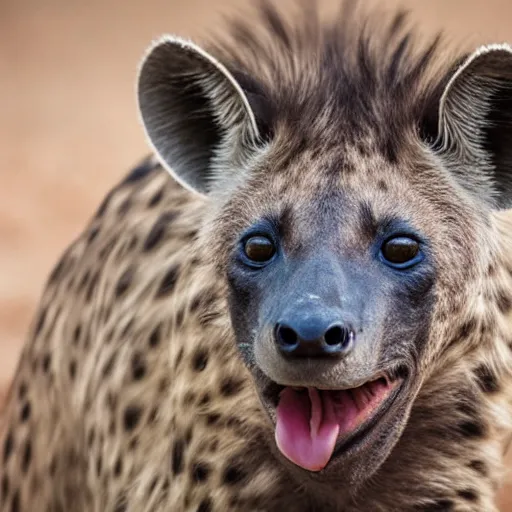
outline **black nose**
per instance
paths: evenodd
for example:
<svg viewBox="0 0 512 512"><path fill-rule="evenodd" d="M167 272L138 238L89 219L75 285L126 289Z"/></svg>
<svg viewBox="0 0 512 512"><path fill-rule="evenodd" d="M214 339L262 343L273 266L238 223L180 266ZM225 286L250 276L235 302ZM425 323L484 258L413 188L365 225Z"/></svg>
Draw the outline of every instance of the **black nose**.
<svg viewBox="0 0 512 512"><path fill-rule="evenodd" d="M338 320L327 319L323 314L317 317L306 317L284 320L276 324L274 333L277 346L280 352L287 357L320 357L333 356L341 357L349 353L353 347L355 340L355 333L351 326Z"/></svg>

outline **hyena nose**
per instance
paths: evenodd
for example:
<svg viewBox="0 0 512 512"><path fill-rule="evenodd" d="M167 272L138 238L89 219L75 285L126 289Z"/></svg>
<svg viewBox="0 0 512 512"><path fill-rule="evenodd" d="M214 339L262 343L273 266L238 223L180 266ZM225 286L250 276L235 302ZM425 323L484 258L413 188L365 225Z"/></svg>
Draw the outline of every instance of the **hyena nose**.
<svg viewBox="0 0 512 512"><path fill-rule="evenodd" d="M284 319L276 323L274 330L274 336L277 347L281 354L287 357L342 357L346 355L352 350L355 340L355 332L351 326L339 320L327 319L324 315L316 317L300 317Z"/></svg>

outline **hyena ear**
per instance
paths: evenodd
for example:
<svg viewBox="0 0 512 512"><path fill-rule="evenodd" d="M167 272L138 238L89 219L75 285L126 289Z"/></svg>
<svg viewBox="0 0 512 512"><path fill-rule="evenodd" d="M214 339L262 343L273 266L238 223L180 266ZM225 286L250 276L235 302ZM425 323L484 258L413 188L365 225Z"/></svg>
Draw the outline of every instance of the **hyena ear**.
<svg viewBox="0 0 512 512"><path fill-rule="evenodd" d="M236 179L236 173L251 154L258 139L258 129L254 114L241 87L225 67L209 54L191 42L172 37L166 37L155 44L148 52L141 66L138 79L138 104L144 128L151 144L162 163L178 182L190 190L206 195L219 185L220 179Z"/></svg>
<svg viewBox="0 0 512 512"><path fill-rule="evenodd" d="M439 114L439 145L441 154L450 170L459 176L462 184L479 197L484 198L495 208L512 208L512 48L507 45L492 45L478 48L458 69L448 83L441 98Z"/></svg>

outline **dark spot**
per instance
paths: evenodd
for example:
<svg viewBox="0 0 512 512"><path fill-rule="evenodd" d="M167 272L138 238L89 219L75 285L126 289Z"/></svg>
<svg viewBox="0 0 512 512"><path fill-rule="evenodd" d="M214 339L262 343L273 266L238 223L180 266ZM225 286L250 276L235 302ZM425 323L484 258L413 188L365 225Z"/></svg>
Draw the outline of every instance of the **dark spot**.
<svg viewBox="0 0 512 512"><path fill-rule="evenodd" d="M91 428L88 435L88 447L90 448L93 446L95 438L96 433L94 428Z"/></svg>
<svg viewBox="0 0 512 512"><path fill-rule="evenodd" d="M478 500L478 495L476 491L472 489L466 489L462 490L459 490L457 493L460 497L468 501L474 502Z"/></svg>
<svg viewBox="0 0 512 512"><path fill-rule="evenodd" d="M91 302L99 280L99 273L97 272L92 278L90 281L87 289L85 298L88 303Z"/></svg>
<svg viewBox="0 0 512 512"><path fill-rule="evenodd" d="M139 442L138 437L136 437L132 439L129 444L129 450L133 452L137 447Z"/></svg>
<svg viewBox="0 0 512 512"><path fill-rule="evenodd" d="M73 341L75 345L78 344L81 336L81 326L79 323L75 328L73 334Z"/></svg>
<svg viewBox="0 0 512 512"><path fill-rule="evenodd" d="M120 334L120 338L124 338L128 337L131 333L133 328L134 323L134 319L132 317L126 324Z"/></svg>
<svg viewBox="0 0 512 512"><path fill-rule="evenodd" d="M180 328L183 324L183 322L185 314L185 309L181 308L183 309L179 310L176 316L176 327Z"/></svg>
<svg viewBox="0 0 512 512"><path fill-rule="evenodd" d="M232 416L227 419L225 423L226 426L233 429L236 429L242 426L243 424L241 420L239 418Z"/></svg>
<svg viewBox="0 0 512 512"><path fill-rule="evenodd" d="M21 410L20 417L20 421L23 423L27 421L30 417L31 413L31 406L30 402L26 402L23 406Z"/></svg>
<svg viewBox="0 0 512 512"><path fill-rule="evenodd" d="M101 476L103 465L103 460L101 455L99 455L96 462L96 472L98 477Z"/></svg>
<svg viewBox="0 0 512 512"><path fill-rule="evenodd" d="M229 464L224 471L223 478L223 482L227 485L233 486L237 484L246 478L246 474L243 469L242 469L237 465L233 464Z"/></svg>
<svg viewBox="0 0 512 512"><path fill-rule="evenodd" d="M169 268L161 281L158 289L156 293L156 298L161 298L171 293L176 285L179 275L179 266L175 264Z"/></svg>
<svg viewBox="0 0 512 512"><path fill-rule="evenodd" d="M10 512L20 512L20 496L19 489L18 491L17 489L12 498L11 504L11 508Z"/></svg>
<svg viewBox="0 0 512 512"><path fill-rule="evenodd" d="M482 363L475 371L475 375L477 379L477 382L481 390L486 393L491 393L499 391L499 383L497 377L489 367Z"/></svg>
<svg viewBox="0 0 512 512"><path fill-rule="evenodd" d="M154 477L150 484L148 488L148 494L151 495L154 491L158 482L158 477Z"/></svg>
<svg viewBox="0 0 512 512"><path fill-rule="evenodd" d="M378 188L384 192L388 190L388 187L385 181L383 180L379 180L377 184Z"/></svg>
<svg viewBox="0 0 512 512"><path fill-rule="evenodd" d="M240 390L243 384L241 381L232 377L227 377L222 380L221 384L220 389L221 394L225 397L230 397L237 394Z"/></svg>
<svg viewBox="0 0 512 512"><path fill-rule="evenodd" d="M125 496L123 495L122 495L117 498L115 507L114 512L127 512L128 508L128 504Z"/></svg>
<svg viewBox="0 0 512 512"><path fill-rule="evenodd" d="M180 364L182 360L184 352L183 347L181 347L176 358L175 364L175 368L177 368Z"/></svg>
<svg viewBox="0 0 512 512"><path fill-rule="evenodd" d="M152 159L148 158L148 159L142 162L131 171L125 178L122 183L123 185L137 182L145 178L150 175L150 173L154 171L156 167Z"/></svg>
<svg viewBox="0 0 512 512"><path fill-rule="evenodd" d="M139 380L143 379L146 374L146 367L144 359L142 353L138 352L135 352L132 358L132 375L134 380Z"/></svg>
<svg viewBox="0 0 512 512"><path fill-rule="evenodd" d="M106 399L106 403L109 410L113 412L116 410L117 406L117 396L111 391L110 390L107 394Z"/></svg>
<svg viewBox="0 0 512 512"><path fill-rule="evenodd" d="M158 409L159 408L155 407L150 411L150 413L148 416L148 424L151 424L155 422L157 418L158 413Z"/></svg>
<svg viewBox="0 0 512 512"><path fill-rule="evenodd" d="M117 241L117 237L114 237L107 242L99 252L99 258L102 259L106 259L113 250L116 245Z"/></svg>
<svg viewBox="0 0 512 512"><path fill-rule="evenodd" d="M39 335L43 328L45 322L46 316L46 310L43 309L40 313L36 324L35 331L35 336Z"/></svg>
<svg viewBox="0 0 512 512"><path fill-rule="evenodd" d="M26 383L25 382L21 382L19 386L18 395L19 399L22 400L24 399L28 390L28 387Z"/></svg>
<svg viewBox="0 0 512 512"><path fill-rule="evenodd" d="M498 307L501 313L505 313L509 311L512 307L512 300L510 296L505 291L501 290L498 294L496 301Z"/></svg>
<svg viewBox="0 0 512 512"><path fill-rule="evenodd" d="M95 240L100 230L99 227L95 227L90 230L88 235L87 238L87 243L90 244Z"/></svg>
<svg viewBox="0 0 512 512"><path fill-rule="evenodd" d="M175 476L179 475L183 470L183 462L184 450L185 446L182 440L175 440L173 445L172 452L172 471Z"/></svg>
<svg viewBox="0 0 512 512"><path fill-rule="evenodd" d="M154 224L149 233L144 243L143 248L144 251L149 251L155 248L162 240L166 232L169 225L177 216L175 212L166 212L160 216Z"/></svg>
<svg viewBox="0 0 512 512"><path fill-rule="evenodd" d="M206 421L207 425L210 426L217 424L220 419L220 415L217 413L207 414Z"/></svg>
<svg viewBox="0 0 512 512"><path fill-rule="evenodd" d="M485 436L485 426L481 420L476 419L472 421L466 421L462 422L458 425L458 429L462 435L468 438L479 438Z"/></svg>
<svg viewBox="0 0 512 512"><path fill-rule="evenodd" d="M112 342L114 335L115 331L115 327L111 327L107 332L105 336L105 342L106 344L110 344Z"/></svg>
<svg viewBox="0 0 512 512"><path fill-rule="evenodd" d="M210 401L210 396L208 392L204 393L204 394L199 402L199 405L204 406L208 405Z"/></svg>
<svg viewBox="0 0 512 512"><path fill-rule="evenodd" d="M185 234L185 240L189 241L191 242L195 240L198 234L198 230L192 230Z"/></svg>
<svg viewBox="0 0 512 512"><path fill-rule="evenodd" d="M69 365L69 374L71 379L74 380L76 375L76 371L77 365L76 361L72 360Z"/></svg>
<svg viewBox="0 0 512 512"><path fill-rule="evenodd" d="M129 267L129 268L125 270L121 276L118 281L115 289L115 293L116 297L120 297L127 291L131 284L134 276L135 271L133 267Z"/></svg>
<svg viewBox="0 0 512 512"><path fill-rule="evenodd" d="M114 191L112 191L106 196L100 205L96 213L96 218L102 217L105 213L109 205L113 195Z"/></svg>
<svg viewBox="0 0 512 512"><path fill-rule="evenodd" d="M32 454L32 449L30 440L27 440L23 449L23 451L21 463L21 468L23 473L27 472L30 465Z"/></svg>
<svg viewBox="0 0 512 512"><path fill-rule="evenodd" d="M89 281L90 277L90 270L87 270L83 275L78 286L79 291L80 290L84 289Z"/></svg>
<svg viewBox="0 0 512 512"><path fill-rule="evenodd" d="M473 332L476 329L477 325L476 319L473 318L463 323L459 330L457 337L460 340L468 338Z"/></svg>
<svg viewBox="0 0 512 512"><path fill-rule="evenodd" d="M50 463L49 470L50 474L52 477L55 476L57 468L57 461L55 457L53 457Z"/></svg>
<svg viewBox="0 0 512 512"><path fill-rule="evenodd" d="M13 450L14 445L14 441L12 433L13 432L9 432L4 442L4 449L3 458L4 464L6 464Z"/></svg>
<svg viewBox="0 0 512 512"><path fill-rule="evenodd" d="M130 197L128 197L123 201L119 207L118 212L118 214L122 216L126 214L128 212L132 205L132 201Z"/></svg>
<svg viewBox="0 0 512 512"><path fill-rule="evenodd" d="M196 296L191 305L191 312L197 311L198 309L207 310L212 307L218 298L217 295L217 291L215 288L211 288Z"/></svg>
<svg viewBox="0 0 512 512"><path fill-rule="evenodd" d="M129 251L133 251L137 246L138 242L138 240L137 236L133 235L131 239L128 248Z"/></svg>
<svg viewBox="0 0 512 512"><path fill-rule="evenodd" d="M48 282L50 284L52 284L63 275L65 266L65 260L63 257L53 269L49 277Z"/></svg>
<svg viewBox="0 0 512 512"><path fill-rule="evenodd" d="M201 293L195 297L191 303L190 310L193 313L198 310L200 305L201 305L202 299L202 292Z"/></svg>
<svg viewBox="0 0 512 512"><path fill-rule="evenodd" d="M194 370L198 372L202 371L206 368L208 361L208 353L204 350L198 350L194 356L192 361L192 365L193 369Z"/></svg>
<svg viewBox="0 0 512 512"><path fill-rule="evenodd" d="M373 240L377 233L379 226L374 214L373 209L370 203L366 201L362 201L359 207L359 223L360 229L364 237L367 239Z"/></svg>
<svg viewBox="0 0 512 512"><path fill-rule="evenodd" d="M199 463L195 463L192 467L192 477L195 482L205 482L208 478L210 471L210 469L208 465L204 463L198 462Z"/></svg>
<svg viewBox="0 0 512 512"><path fill-rule="evenodd" d="M197 509L197 512L211 512L212 510L212 503L210 499L208 498L206 498L202 500Z"/></svg>
<svg viewBox="0 0 512 512"><path fill-rule="evenodd" d="M139 406L131 405L126 408L124 412L124 417L123 419L124 423L124 427L126 431L131 431L135 429L140 420L142 414L142 410Z"/></svg>
<svg viewBox="0 0 512 512"><path fill-rule="evenodd" d="M488 471L486 465L483 461L479 460L473 460L467 465L476 472L480 474L481 476L486 477L488 476Z"/></svg>
<svg viewBox="0 0 512 512"><path fill-rule="evenodd" d="M449 512L453 510L455 504L451 500L447 499L442 499L432 503L424 508L422 512Z"/></svg>
<svg viewBox="0 0 512 512"><path fill-rule="evenodd" d="M161 338L161 325L158 325L152 332L149 338L149 343L150 347L155 348L159 345Z"/></svg>
<svg viewBox="0 0 512 512"><path fill-rule="evenodd" d="M1 499L0 503L5 503L7 499L9 492L9 481L8 477L5 473L2 478L1 489Z"/></svg>
<svg viewBox="0 0 512 512"><path fill-rule="evenodd" d="M118 457L115 463L113 473L116 478L120 476L122 472L122 459L119 457Z"/></svg>
<svg viewBox="0 0 512 512"><path fill-rule="evenodd" d="M460 401L457 402L456 407L458 411L472 419L474 418L477 422L479 420L478 413L477 402L476 398L471 394L468 398L464 397L460 397Z"/></svg>
<svg viewBox="0 0 512 512"><path fill-rule="evenodd" d="M185 444L188 445L189 445L192 439L192 427L189 427L186 432L185 439Z"/></svg>
<svg viewBox="0 0 512 512"><path fill-rule="evenodd" d="M235 509L243 509L244 504L244 500L239 496L232 496L231 498L230 496L229 504L230 510Z"/></svg>
<svg viewBox="0 0 512 512"><path fill-rule="evenodd" d="M159 383L159 392L162 393L163 393L169 389L170 383L168 378L166 377L165 377L161 379Z"/></svg>
<svg viewBox="0 0 512 512"><path fill-rule="evenodd" d="M155 206L162 200L163 196L164 189L162 188L154 194L150 200L148 204L149 207L153 207Z"/></svg>
<svg viewBox="0 0 512 512"><path fill-rule="evenodd" d="M114 366L116 359L116 353L115 353L111 355L111 356L107 361L104 366L102 372L102 374L104 378L110 375Z"/></svg>

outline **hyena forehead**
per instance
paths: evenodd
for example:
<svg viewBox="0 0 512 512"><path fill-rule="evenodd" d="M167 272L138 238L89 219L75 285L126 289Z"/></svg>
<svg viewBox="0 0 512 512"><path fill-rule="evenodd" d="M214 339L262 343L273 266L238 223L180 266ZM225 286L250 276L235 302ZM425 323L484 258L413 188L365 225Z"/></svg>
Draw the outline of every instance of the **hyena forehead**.
<svg viewBox="0 0 512 512"><path fill-rule="evenodd" d="M143 124L151 144L164 165L182 185L205 196L224 197L252 177L257 180L266 162L273 162L267 177L278 182L293 178L279 172L308 149L314 157L348 149L361 155L378 154L393 166L408 158L411 147L428 163L415 171L417 180L432 173L432 166L437 169L436 179L452 190L453 202L471 203L477 208L507 207L512 186L507 167L511 152L506 133L496 127L510 122L500 105L510 100L511 49L506 45L482 47L469 56L448 57L440 51L440 37L427 44L416 44L415 32L406 28L403 12L383 24L376 15L367 20L362 13L348 9L331 23L322 23L312 11L296 24L288 24L270 5L264 4L262 29L250 31L240 25L234 32L235 44L216 45L208 52L192 42L170 36L164 37L151 47L141 66L138 85L138 99ZM375 185L375 176L368 169L368 179Z"/></svg>

